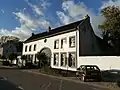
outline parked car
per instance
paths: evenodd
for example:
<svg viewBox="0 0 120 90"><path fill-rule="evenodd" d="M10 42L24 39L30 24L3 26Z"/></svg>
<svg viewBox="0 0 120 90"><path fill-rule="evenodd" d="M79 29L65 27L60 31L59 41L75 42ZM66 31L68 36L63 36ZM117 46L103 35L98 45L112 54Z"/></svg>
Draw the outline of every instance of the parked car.
<svg viewBox="0 0 120 90"><path fill-rule="evenodd" d="M99 81L103 80L102 79L101 72L98 66L94 65L82 65L78 68L77 69L76 75L81 79L81 80L85 82L86 81L88 80L86 79L93 79Z"/></svg>

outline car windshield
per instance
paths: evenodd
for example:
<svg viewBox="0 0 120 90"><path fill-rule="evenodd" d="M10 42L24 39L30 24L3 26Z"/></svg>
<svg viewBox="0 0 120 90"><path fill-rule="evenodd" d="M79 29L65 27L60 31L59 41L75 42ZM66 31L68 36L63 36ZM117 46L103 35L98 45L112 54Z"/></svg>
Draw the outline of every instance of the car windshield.
<svg viewBox="0 0 120 90"><path fill-rule="evenodd" d="M89 70L98 70L100 69L96 66L86 66L86 69Z"/></svg>

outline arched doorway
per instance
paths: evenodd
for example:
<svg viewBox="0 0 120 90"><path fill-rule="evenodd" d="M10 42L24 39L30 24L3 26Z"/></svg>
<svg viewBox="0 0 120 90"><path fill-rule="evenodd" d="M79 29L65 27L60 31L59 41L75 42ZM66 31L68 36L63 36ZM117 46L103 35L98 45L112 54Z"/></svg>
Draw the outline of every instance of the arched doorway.
<svg viewBox="0 0 120 90"><path fill-rule="evenodd" d="M48 58L47 62L50 67L51 61L51 56L52 54L50 49L46 47L45 47L39 51L41 52L39 53L45 53L45 54Z"/></svg>

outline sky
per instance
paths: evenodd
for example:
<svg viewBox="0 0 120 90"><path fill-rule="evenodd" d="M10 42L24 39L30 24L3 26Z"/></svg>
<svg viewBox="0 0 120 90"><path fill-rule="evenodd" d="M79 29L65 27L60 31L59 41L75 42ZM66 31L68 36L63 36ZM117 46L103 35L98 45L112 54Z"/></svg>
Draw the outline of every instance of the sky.
<svg viewBox="0 0 120 90"><path fill-rule="evenodd" d="M36 33L35 34L43 32L47 30L49 25L51 28L55 28L64 25L80 20L84 19L87 14L90 16L92 26L96 35L101 37L102 32L98 29L98 25L103 23L105 19L102 15L101 16L100 10L108 6L113 5L119 6L120 4L120 0L0 0L1 1L0 6L0 36L15 36L21 39L21 40L25 40L30 37L32 33Z"/></svg>

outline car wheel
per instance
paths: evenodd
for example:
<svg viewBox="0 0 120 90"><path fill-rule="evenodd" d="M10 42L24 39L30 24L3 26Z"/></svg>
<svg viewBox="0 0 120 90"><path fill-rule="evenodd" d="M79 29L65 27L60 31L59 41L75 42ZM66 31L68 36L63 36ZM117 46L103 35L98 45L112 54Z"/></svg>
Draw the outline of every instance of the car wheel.
<svg viewBox="0 0 120 90"><path fill-rule="evenodd" d="M86 82L86 77L83 75L81 78L82 81L85 82Z"/></svg>

